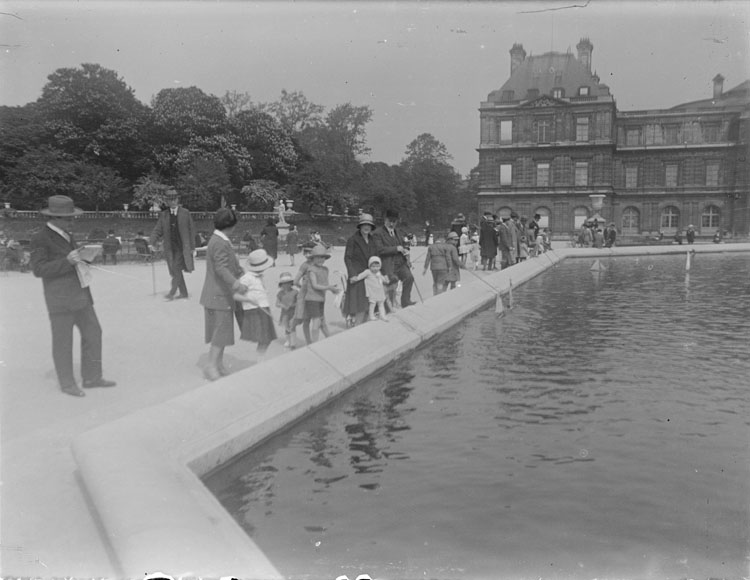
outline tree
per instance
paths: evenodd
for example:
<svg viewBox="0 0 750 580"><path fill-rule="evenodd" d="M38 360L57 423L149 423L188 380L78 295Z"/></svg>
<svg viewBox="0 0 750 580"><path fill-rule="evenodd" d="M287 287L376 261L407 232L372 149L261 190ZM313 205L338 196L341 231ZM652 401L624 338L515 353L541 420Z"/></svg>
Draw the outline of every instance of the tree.
<svg viewBox="0 0 750 580"><path fill-rule="evenodd" d="M230 196L232 189L228 173L225 166L221 161L211 157L195 157L185 171L176 179L175 186L187 205L193 210L212 211L225 204L225 200Z"/></svg>
<svg viewBox="0 0 750 580"><path fill-rule="evenodd" d="M75 182L76 197L83 209L99 211L101 209L110 209L117 203L121 202L129 189L127 184L112 168L88 163L84 161L76 161L73 166Z"/></svg>
<svg viewBox="0 0 750 580"><path fill-rule="evenodd" d="M244 200L244 207L250 211L267 211L278 204L279 200L285 197L285 191L277 182L263 179L249 181L248 185L242 188L242 193Z"/></svg>
<svg viewBox="0 0 750 580"><path fill-rule="evenodd" d="M49 120L54 120L72 125L87 133L93 132L104 124L142 114L145 106L135 98L133 90L112 70L104 68L97 64L85 63L79 68L60 68L48 76L48 81L43 88L41 97L36 102L42 115Z"/></svg>
<svg viewBox="0 0 750 580"><path fill-rule="evenodd" d="M373 112L369 107L365 106L356 107L347 103L337 106L329 112L326 118L326 124L331 133L341 140L342 147L356 155L368 154L370 150L366 145L366 133L365 126L371 121Z"/></svg>
<svg viewBox="0 0 750 580"><path fill-rule="evenodd" d="M241 93L236 91L229 91L227 90L220 100L226 111L227 118L230 120L235 118L240 113L255 108L250 94L245 92Z"/></svg>
<svg viewBox="0 0 750 580"><path fill-rule="evenodd" d="M409 144L405 152L406 156L402 162L407 167L415 163L428 160L433 162L447 165L452 156L448 152L446 146L432 135L428 133L424 133L420 135Z"/></svg>
<svg viewBox="0 0 750 580"><path fill-rule="evenodd" d="M269 114L256 109L249 109L238 112L230 121L230 126L233 134L237 136L240 144L246 149L252 160L253 170L253 177L257 179L267 179L283 183L288 181L289 175L294 171L298 158L294 143L291 137L278 121Z"/></svg>
<svg viewBox="0 0 750 580"><path fill-rule="evenodd" d="M359 190L359 205L374 215L381 215L385 209L395 209L405 216L412 214L416 207L416 198L411 186L409 175L403 168L396 165L390 166L382 162L371 162L363 164L363 178Z"/></svg>
<svg viewBox="0 0 750 580"><path fill-rule="evenodd" d="M131 203L137 207L149 209L155 204L159 206L166 204L165 197L166 192L172 187L162 182L157 174L153 173L151 174L142 176L133 187L133 195Z"/></svg>
<svg viewBox="0 0 750 580"><path fill-rule="evenodd" d="M155 138L159 144L169 144L173 146L185 146L195 137L211 137L226 131L226 112L220 99L215 96L207 94L195 86L186 88L173 88L161 90L152 101L153 126L156 132Z"/></svg>
<svg viewBox="0 0 750 580"><path fill-rule="evenodd" d="M322 114L325 107L310 102L301 91L288 92L282 88L280 101L261 104L261 110L268 112L274 116L288 132L291 136L297 134L308 128L319 126L322 122Z"/></svg>

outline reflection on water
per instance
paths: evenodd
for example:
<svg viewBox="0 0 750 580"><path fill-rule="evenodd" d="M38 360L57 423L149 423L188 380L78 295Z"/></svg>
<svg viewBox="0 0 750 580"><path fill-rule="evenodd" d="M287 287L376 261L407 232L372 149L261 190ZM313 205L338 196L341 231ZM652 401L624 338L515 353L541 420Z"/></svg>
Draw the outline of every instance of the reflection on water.
<svg viewBox="0 0 750 580"><path fill-rule="evenodd" d="M606 269L592 274L590 260L571 260L514 291L514 308L498 319L492 309L479 313L411 357L365 383L275 440L230 464L206 480L210 488L283 573L292 578L327 578L364 573L381 578L591 578L748 577L749 518L748 381L750 374L750 255L700 257L695 257L687 280L684 259L657 256L600 261Z"/></svg>

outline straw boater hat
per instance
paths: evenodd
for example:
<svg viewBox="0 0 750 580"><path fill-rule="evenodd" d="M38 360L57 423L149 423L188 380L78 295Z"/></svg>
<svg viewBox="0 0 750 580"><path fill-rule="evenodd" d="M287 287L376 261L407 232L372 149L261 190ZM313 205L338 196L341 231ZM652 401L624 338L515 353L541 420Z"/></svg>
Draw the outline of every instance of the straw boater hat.
<svg viewBox="0 0 750 580"><path fill-rule="evenodd" d="M48 198L48 207L40 210L41 214L52 217L71 217L81 215L84 213L81 209L75 207L73 200L69 197L61 195L55 195Z"/></svg>
<svg viewBox="0 0 750 580"><path fill-rule="evenodd" d="M368 261L368 267L374 263L382 264L381 259L377 256L371 256Z"/></svg>
<svg viewBox="0 0 750 580"><path fill-rule="evenodd" d="M293 283L294 280L292 274L288 272L282 272L279 278L278 285L280 286L286 283Z"/></svg>
<svg viewBox="0 0 750 580"><path fill-rule="evenodd" d="M359 222L357 226L358 228L363 225L369 225L373 227L374 229L375 225L374 220L371 214L363 213L360 217Z"/></svg>
<svg viewBox="0 0 750 580"><path fill-rule="evenodd" d="M310 255L311 258L322 256L328 259L331 257L326 248L320 244L316 244L312 249Z"/></svg>
<svg viewBox="0 0 750 580"><path fill-rule="evenodd" d="M273 266L273 261L263 249L258 249L250 253L247 260L247 266L249 271L254 272L261 272Z"/></svg>

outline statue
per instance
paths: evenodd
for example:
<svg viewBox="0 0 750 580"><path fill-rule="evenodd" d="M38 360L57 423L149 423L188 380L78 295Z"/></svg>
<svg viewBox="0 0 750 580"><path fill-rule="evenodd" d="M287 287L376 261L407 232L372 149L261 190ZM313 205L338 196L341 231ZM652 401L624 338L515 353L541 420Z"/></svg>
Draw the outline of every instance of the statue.
<svg viewBox="0 0 750 580"><path fill-rule="evenodd" d="M288 224L285 220L285 206L284 201L280 198L277 208L279 219L277 226L285 226Z"/></svg>

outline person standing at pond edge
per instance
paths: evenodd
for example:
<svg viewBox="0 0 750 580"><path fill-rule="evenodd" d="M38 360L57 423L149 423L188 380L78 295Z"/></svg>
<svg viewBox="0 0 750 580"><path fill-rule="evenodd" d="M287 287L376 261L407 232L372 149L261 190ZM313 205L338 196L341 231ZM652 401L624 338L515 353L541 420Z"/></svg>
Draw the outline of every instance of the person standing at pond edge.
<svg viewBox="0 0 750 580"><path fill-rule="evenodd" d="M392 282L396 279L402 282L401 308L407 307L416 304L411 299L411 292L414 282L414 278L411 272L409 257L409 249L403 245L407 235L397 227L399 216L397 211L388 209L385 215L384 226L373 233L376 253L381 257L383 274Z"/></svg>
<svg viewBox="0 0 750 580"><path fill-rule="evenodd" d="M179 205L179 193L174 189L169 189L164 196L169 207L161 212L156 225L150 237L150 243L153 247L159 240L163 241L164 255L171 278L171 288L165 296L165 300L188 299L188 293L183 272L192 272L194 268L193 257L193 251L195 247L195 227L189 211ZM180 295L175 296L178 290Z"/></svg>
<svg viewBox="0 0 750 580"><path fill-rule="evenodd" d="M52 335L52 354L59 385L63 393L82 398L86 393L77 386L73 371L73 327L77 326L81 336L81 368L82 384L84 388L113 387L116 383L103 378L102 367L102 330L93 306L93 299L86 277L78 272L86 267L71 233L73 218L84 212L75 206L72 198L56 194L48 199L48 207L40 212L49 218L47 224L31 240L31 262L34 275L42 279L45 299L50 320Z"/></svg>

